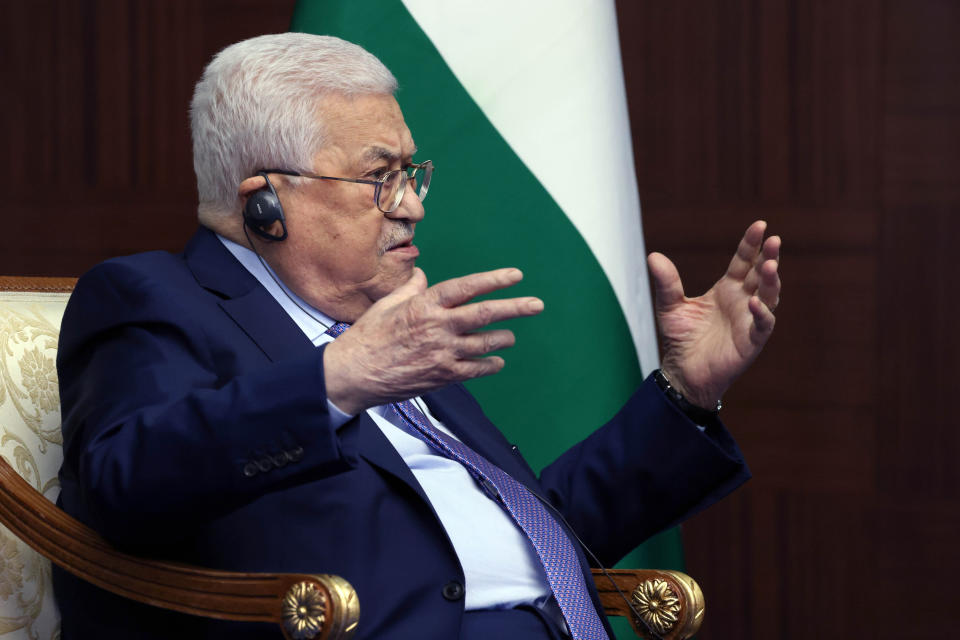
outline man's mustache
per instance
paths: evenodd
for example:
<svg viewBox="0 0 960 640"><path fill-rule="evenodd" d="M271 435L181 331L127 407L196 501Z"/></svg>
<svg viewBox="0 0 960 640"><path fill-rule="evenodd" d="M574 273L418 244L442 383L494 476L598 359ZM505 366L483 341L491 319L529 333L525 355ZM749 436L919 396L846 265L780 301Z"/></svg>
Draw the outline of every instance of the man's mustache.
<svg viewBox="0 0 960 640"><path fill-rule="evenodd" d="M400 220L395 222L389 229L385 237L381 240L380 251L380 255L393 248L410 242L414 236L414 232L413 225L409 222L404 220Z"/></svg>

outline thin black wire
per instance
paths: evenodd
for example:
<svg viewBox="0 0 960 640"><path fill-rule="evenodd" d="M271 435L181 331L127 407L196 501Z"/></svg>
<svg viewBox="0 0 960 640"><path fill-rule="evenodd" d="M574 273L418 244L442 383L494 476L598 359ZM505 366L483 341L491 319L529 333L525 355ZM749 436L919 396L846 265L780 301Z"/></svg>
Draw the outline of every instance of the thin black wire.
<svg viewBox="0 0 960 640"><path fill-rule="evenodd" d="M624 594L608 571L580 537L560 511L545 498L527 487L530 492L554 513L563 522L582 548L610 582L618 594L634 615L638 623L642 625L654 640L663 640L663 637L651 628L643 619L628 597Z"/></svg>
<svg viewBox="0 0 960 640"><path fill-rule="evenodd" d="M269 267L263 257L259 254L248 233L246 223L244 223L243 230L250 246L258 259L268 274L278 287L291 302L308 316L327 330L331 327L321 320L297 302L288 292L286 288L278 279L274 274L273 270Z"/></svg>
<svg viewBox="0 0 960 640"><path fill-rule="evenodd" d="M524 485L530 493L553 512L564 523L575 539L601 571L633 614L638 623L642 625L653 640L663 640L662 636L652 629L643 619L628 597L624 594L608 571L580 537L559 510L544 497ZM493 494L487 493L490 497L498 499L498 503L503 506L502 499L497 492ZM415 399L414 402L426 418L426 412ZM485 486L481 483L481 487Z"/></svg>
<svg viewBox="0 0 960 640"><path fill-rule="evenodd" d="M608 571L577 533L559 510L555 507L545 498L538 493L531 490L527 487L529 491L558 517L572 534L582 548L601 571L633 614L637 622L645 627L646 631L656 640L664 640L661 636L647 625L628 597L624 594ZM247 231L246 222L243 226L244 233L253 251L271 278L290 301L308 316L326 329L331 328L297 302L287 291L274 274L256 248Z"/></svg>

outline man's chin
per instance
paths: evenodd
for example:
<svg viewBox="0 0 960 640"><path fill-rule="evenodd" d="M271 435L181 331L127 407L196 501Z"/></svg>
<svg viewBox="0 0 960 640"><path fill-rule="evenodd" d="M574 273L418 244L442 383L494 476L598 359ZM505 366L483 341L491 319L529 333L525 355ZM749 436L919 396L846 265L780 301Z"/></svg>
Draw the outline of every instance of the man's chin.
<svg viewBox="0 0 960 640"><path fill-rule="evenodd" d="M390 274L383 278L376 288L371 293L371 299L375 301L388 295L407 282L413 275L415 265L415 261L411 260L401 268L392 269Z"/></svg>

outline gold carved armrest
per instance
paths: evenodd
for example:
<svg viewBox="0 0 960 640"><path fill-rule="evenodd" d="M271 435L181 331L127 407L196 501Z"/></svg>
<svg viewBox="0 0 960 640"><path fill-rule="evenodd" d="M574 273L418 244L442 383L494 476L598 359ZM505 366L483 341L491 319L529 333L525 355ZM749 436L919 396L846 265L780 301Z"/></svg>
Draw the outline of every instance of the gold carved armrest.
<svg viewBox="0 0 960 640"><path fill-rule="evenodd" d="M37 551L65 570L108 591L142 603L199 616L238 621L271 622L280 625L286 638L320 640L346 639L352 636L359 618L359 603L353 587L339 576L224 572L140 558L118 552L97 534L58 508L26 482L4 459L0 456L0 522Z"/></svg>
<svg viewBox="0 0 960 640"><path fill-rule="evenodd" d="M700 627L704 613L704 598L699 586L690 576L678 571L635 569L622 570L616 569L607 570L616 586L599 569L593 569L594 580L606 615L627 617L637 635L647 638L662 638L666 640L680 640L692 637ZM627 598L643 619L640 623L621 597L621 593Z"/></svg>

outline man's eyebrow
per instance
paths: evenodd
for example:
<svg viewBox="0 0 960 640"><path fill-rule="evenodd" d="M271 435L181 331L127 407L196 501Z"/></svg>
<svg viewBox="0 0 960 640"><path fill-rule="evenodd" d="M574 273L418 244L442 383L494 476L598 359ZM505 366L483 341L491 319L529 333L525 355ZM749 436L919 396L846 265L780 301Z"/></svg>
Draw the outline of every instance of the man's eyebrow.
<svg viewBox="0 0 960 640"><path fill-rule="evenodd" d="M362 156L363 161L367 163L372 163L378 161L386 161L391 163L399 161L407 158L402 158L395 152L385 148L377 146L374 146L367 149ZM410 155L411 159L416 152L416 148Z"/></svg>
<svg viewBox="0 0 960 640"><path fill-rule="evenodd" d="M363 155L363 160L366 162L374 162L380 160L384 160L392 162L399 160L398 154L388 149L377 146L367 148Z"/></svg>

